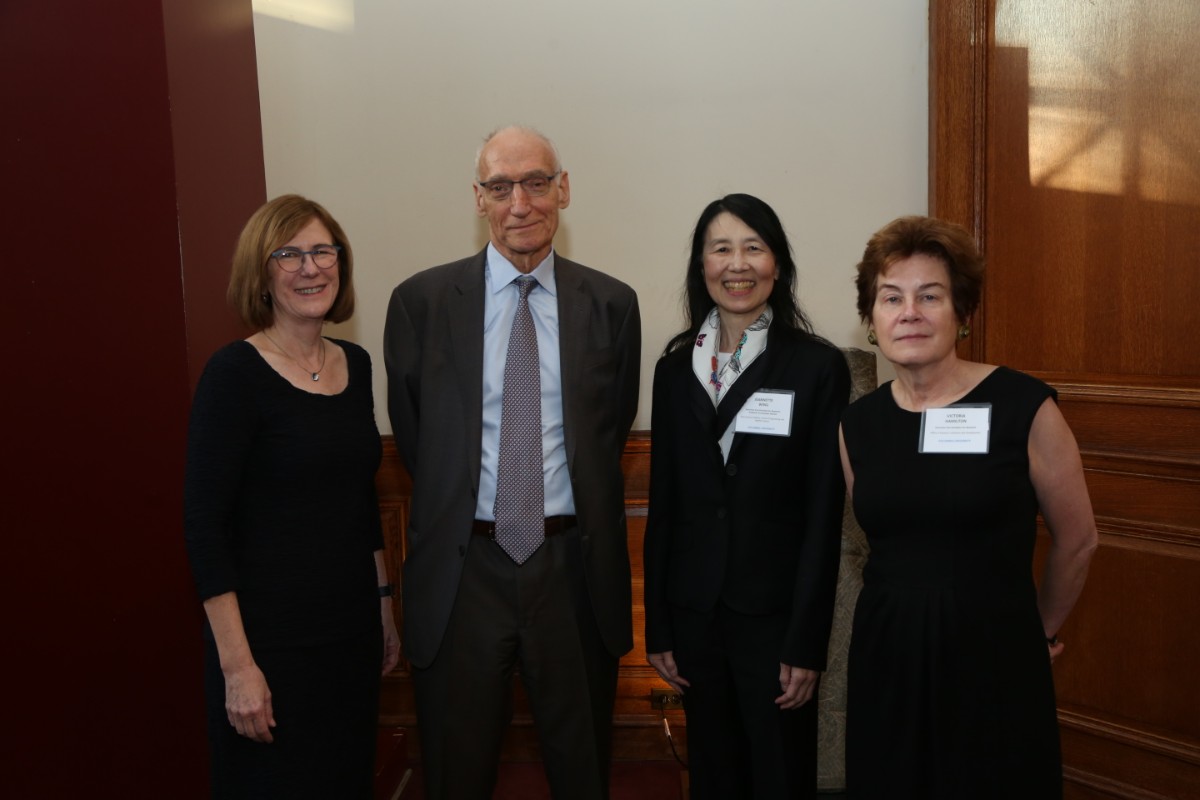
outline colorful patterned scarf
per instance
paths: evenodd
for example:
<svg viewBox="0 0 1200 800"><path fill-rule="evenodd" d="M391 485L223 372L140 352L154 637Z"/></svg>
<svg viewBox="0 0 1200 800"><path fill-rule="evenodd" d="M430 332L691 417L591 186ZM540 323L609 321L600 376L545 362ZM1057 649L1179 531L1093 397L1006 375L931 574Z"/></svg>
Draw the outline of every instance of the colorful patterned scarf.
<svg viewBox="0 0 1200 800"><path fill-rule="evenodd" d="M727 390L742 372L747 367L766 349L768 329L774 314L769 306L743 333L735 349L727 363L721 366L719 349L720 337L720 321L719 310L715 305L700 327L692 354L693 371L713 402L715 409L719 404L722 392Z"/></svg>

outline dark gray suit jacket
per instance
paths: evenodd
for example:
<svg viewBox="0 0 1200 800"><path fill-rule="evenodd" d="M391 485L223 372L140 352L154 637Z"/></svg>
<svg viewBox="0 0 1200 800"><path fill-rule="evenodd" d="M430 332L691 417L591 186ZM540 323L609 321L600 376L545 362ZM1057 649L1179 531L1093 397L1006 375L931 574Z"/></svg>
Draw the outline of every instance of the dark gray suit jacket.
<svg viewBox="0 0 1200 800"><path fill-rule="evenodd" d="M403 569L404 648L407 659L417 667L427 667L437 655L453 606L474 519L481 462L484 285L486 249L475 256L418 273L394 289L387 316L384 345L388 382L388 410L398 450L414 482L408 532L408 548ZM637 408L640 365L640 317L635 291L616 279L555 255L566 454L579 526L589 596L599 630L609 652L618 657L632 648L631 581L626 532L621 454Z"/></svg>

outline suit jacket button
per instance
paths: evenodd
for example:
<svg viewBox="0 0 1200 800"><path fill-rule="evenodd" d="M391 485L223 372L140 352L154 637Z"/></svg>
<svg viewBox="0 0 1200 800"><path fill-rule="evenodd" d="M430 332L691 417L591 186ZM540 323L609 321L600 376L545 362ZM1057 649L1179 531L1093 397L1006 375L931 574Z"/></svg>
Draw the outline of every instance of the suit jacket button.
<svg viewBox="0 0 1200 800"><path fill-rule="evenodd" d="M725 519L727 515L727 511L724 507L718 508L716 515L718 519Z"/></svg>
<svg viewBox="0 0 1200 800"><path fill-rule="evenodd" d="M458 550L460 557L464 557L466 552L466 547L463 545L459 545Z"/></svg>
<svg viewBox="0 0 1200 800"><path fill-rule="evenodd" d="M738 473L738 469L737 464L731 463L726 465L726 474L730 476L734 476Z"/></svg>

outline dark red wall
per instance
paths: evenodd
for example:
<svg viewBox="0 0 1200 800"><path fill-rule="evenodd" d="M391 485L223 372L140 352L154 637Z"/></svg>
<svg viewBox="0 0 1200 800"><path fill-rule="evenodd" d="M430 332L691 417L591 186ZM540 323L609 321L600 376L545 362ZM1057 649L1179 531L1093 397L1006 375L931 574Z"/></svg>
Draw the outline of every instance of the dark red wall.
<svg viewBox="0 0 1200 800"><path fill-rule="evenodd" d="M0 190L4 210L1 242L4 410L3 591L6 690L3 795L13 797L204 797L208 790L201 688L200 613L183 553L181 525L182 467L190 393L205 359L220 343L242 335L222 302L232 244L245 218L265 197L250 0L129 0L120 4L7 0L0 4Z"/></svg>

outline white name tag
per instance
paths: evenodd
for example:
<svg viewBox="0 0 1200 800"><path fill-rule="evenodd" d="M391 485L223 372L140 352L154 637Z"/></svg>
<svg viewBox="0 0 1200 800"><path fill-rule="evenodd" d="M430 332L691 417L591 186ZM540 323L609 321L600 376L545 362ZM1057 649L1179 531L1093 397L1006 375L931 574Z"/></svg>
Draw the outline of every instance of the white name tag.
<svg viewBox="0 0 1200 800"><path fill-rule="evenodd" d="M790 437L794 399L794 392L790 390L776 390L764 389L755 392L744 404L735 418L735 432Z"/></svg>
<svg viewBox="0 0 1200 800"><path fill-rule="evenodd" d="M922 414L919 453L954 453L985 454L989 452L989 439L991 404L963 404L926 410Z"/></svg>

